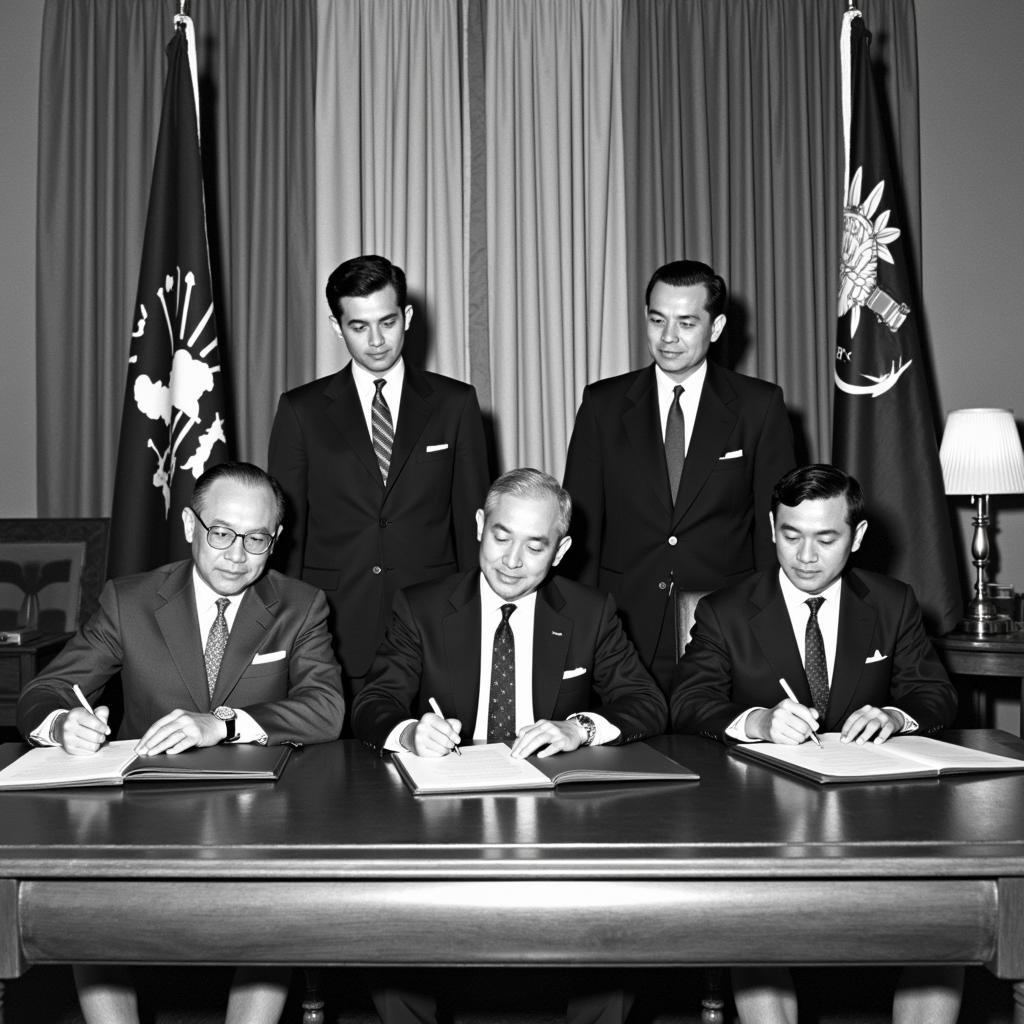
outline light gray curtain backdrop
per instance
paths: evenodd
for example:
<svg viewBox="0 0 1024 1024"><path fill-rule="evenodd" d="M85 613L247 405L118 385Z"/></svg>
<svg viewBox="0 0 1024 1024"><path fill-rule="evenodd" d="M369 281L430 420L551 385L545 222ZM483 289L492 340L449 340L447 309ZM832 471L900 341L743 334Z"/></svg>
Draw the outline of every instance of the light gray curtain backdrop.
<svg viewBox="0 0 1024 1024"><path fill-rule="evenodd" d="M715 359L783 385L805 458L829 457L841 193L838 77L840 0L192 0L199 45L203 146L211 253L231 405L229 420L235 455L263 464L278 393L335 369L347 359L328 326L322 285L336 262L362 252L380 252L406 268L416 315L408 355L416 363L475 383L495 438L495 471L530 463L560 475L576 407L586 382L648 363L642 324L643 286L656 265L684 256L709 261L728 279L732 298L729 323ZM39 148L38 327L39 506L41 515L106 515L109 511L132 312L174 3L164 0L47 0L43 27ZM920 243L916 36L913 0L865 0L860 6L871 31L905 195L913 253Z"/></svg>

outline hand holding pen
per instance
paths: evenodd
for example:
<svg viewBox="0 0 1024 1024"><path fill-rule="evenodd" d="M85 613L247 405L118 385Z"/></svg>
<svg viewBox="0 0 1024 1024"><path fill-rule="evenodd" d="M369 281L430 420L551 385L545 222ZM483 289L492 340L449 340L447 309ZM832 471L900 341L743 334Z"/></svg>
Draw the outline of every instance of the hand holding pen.
<svg viewBox="0 0 1024 1024"><path fill-rule="evenodd" d="M433 712L424 715L419 721L412 723L403 732L400 742L403 746L419 756L444 756L454 751L461 756L459 748L461 723L458 719L449 719L444 716L437 701L432 697L427 700Z"/></svg>
<svg viewBox="0 0 1024 1024"><path fill-rule="evenodd" d="M76 683L72 688L81 708L74 708L62 715L54 731L54 738L67 753L78 756L93 754L103 745L110 733L110 729L107 724L108 708L100 707L94 710Z"/></svg>
<svg viewBox="0 0 1024 1024"><path fill-rule="evenodd" d="M806 706L800 704L791 688L785 678L780 678L779 681L780 686L788 699L803 708ZM816 720L810 722L811 726L811 730L809 734L810 739L820 748L822 748L822 744L820 739L815 732L818 724ZM809 720L803 716L797 716L802 718L805 722ZM807 709L812 715L817 713Z"/></svg>

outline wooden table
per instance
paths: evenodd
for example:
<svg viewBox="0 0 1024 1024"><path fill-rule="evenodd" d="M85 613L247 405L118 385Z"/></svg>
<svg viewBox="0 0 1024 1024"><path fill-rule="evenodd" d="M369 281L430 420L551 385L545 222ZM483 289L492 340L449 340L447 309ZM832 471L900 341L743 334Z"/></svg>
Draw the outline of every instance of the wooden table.
<svg viewBox="0 0 1024 1024"><path fill-rule="evenodd" d="M976 776L899 783L820 786L732 758L721 745L699 737L661 737L655 744L701 774L700 783L569 786L550 792L413 799L392 768L352 740L299 751L277 784L221 786L162 784L0 796L0 977L16 977L32 965L77 962L336 965L633 966L744 964L980 964L1016 983L1016 1023L1024 1017L1024 775ZM1005 733L988 730L950 736L1020 757L1024 744Z"/></svg>
<svg viewBox="0 0 1024 1024"><path fill-rule="evenodd" d="M1013 677L1020 681L1020 735L1024 738L1024 630L1017 630L1011 633L982 638L976 638L966 634L952 633L932 640L950 674L980 676Z"/></svg>
<svg viewBox="0 0 1024 1024"><path fill-rule="evenodd" d="M43 633L33 641L20 645L0 645L0 727L12 727L16 725L16 703L21 690L63 647L72 633Z"/></svg>

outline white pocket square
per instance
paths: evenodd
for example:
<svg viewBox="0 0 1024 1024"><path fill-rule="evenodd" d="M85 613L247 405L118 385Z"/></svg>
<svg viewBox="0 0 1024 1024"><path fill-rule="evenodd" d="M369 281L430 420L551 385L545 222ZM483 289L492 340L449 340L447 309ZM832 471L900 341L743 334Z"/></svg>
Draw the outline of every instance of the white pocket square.
<svg viewBox="0 0 1024 1024"><path fill-rule="evenodd" d="M431 453L446 450L450 447L448 443L442 443L440 444L427 445L425 449L426 453Z"/></svg>
<svg viewBox="0 0 1024 1024"><path fill-rule="evenodd" d="M743 449L737 449L727 452L719 457L719 461L722 461L739 458L743 456Z"/></svg>
<svg viewBox="0 0 1024 1024"><path fill-rule="evenodd" d="M287 652L283 650L265 653L257 653L254 657L252 663L254 665L273 662L283 660L286 656Z"/></svg>
<svg viewBox="0 0 1024 1024"><path fill-rule="evenodd" d="M865 660L865 664L869 664L879 662L886 660L888 656L881 653L877 648L873 655L872 655Z"/></svg>
<svg viewBox="0 0 1024 1024"><path fill-rule="evenodd" d="M581 666L567 670L563 674L563 679L568 679L577 677L586 674L586 668Z"/></svg>

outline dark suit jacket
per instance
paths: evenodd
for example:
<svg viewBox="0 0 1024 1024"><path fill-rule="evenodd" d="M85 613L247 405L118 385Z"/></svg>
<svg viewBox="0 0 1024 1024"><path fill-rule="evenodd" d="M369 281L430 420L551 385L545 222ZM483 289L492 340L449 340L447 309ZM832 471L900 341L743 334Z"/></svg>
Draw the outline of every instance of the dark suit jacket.
<svg viewBox="0 0 1024 1024"><path fill-rule="evenodd" d="M365 686L353 701L353 733L380 753L389 733L403 720L420 717L430 709L427 700L433 696L447 715L461 720L463 738L470 738L476 722L480 688L480 626L479 570L410 588L397 596L392 621ZM611 598L571 581L551 579L539 589L536 603L533 654L533 707L536 718L562 720L572 713L595 709L621 730L620 744L664 731L667 706L659 689L639 663L636 653L623 631ZM586 670L566 678L566 673L579 668Z"/></svg>
<svg viewBox="0 0 1024 1024"><path fill-rule="evenodd" d="M671 504L659 414L654 366L593 383L585 389L568 450L564 482L574 501L573 544L563 563L563 572L615 596L625 625L645 665L653 658L671 582L685 590L714 590L776 563L768 519L770 493L777 480L795 465L792 432L779 387L726 370L709 362L676 504Z"/></svg>
<svg viewBox="0 0 1024 1024"><path fill-rule="evenodd" d="M394 594L402 587L477 565L475 511L482 506L490 481L482 422L474 388L441 375L419 371L407 363L387 488L383 484L349 365L335 374L287 392L281 397L269 443L269 471L282 485L290 505L281 549L274 555L277 567L324 590L330 604L335 647L346 675L365 676L385 631Z"/></svg>
<svg viewBox="0 0 1024 1024"><path fill-rule="evenodd" d="M154 721L178 707L189 712L208 712L220 704L246 710L267 734L269 743L315 743L339 737L344 711L339 667L332 653L327 626L327 604L320 591L271 571L247 589L234 619L211 703L195 604L191 559L166 565L151 572L109 581L102 591L99 609L43 672L24 689L17 706L18 727L27 738L54 709L79 706L71 688L76 682L95 707L107 681L121 672L125 713L117 737L140 738ZM282 658L254 663L255 656L284 652Z"/></svg>
<svg viewBox="0 0 1024 1024"><path fill-rule="evenodd" d="M784 697L778 679L786 678L798 700L810 706L813 702L780 586L777 568L703 598L698 605L690 642L678 666L670 698L673 727L677 732L696 733L724 740L726 727L749 707L773 707ZM957 709L957 695L925 632L913 589L898 580L860 570L848 570L843 579L836 655L823 731L838 731L851 713L866 704L895 707L916 719L923 735L951 725Z"/></svg>

